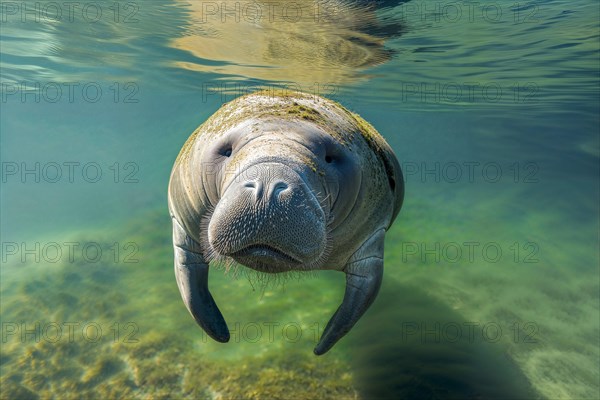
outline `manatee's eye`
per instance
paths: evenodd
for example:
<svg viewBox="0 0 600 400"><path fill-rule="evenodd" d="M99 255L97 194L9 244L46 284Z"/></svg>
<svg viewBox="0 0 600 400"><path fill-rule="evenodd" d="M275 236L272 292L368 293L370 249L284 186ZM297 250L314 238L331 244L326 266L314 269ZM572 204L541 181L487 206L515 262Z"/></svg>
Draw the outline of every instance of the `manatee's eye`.
<svg viewBox="0 0 600 400"><path fill-rule="evenodd" d="M226 157L230 157L232 153L232 148L230 147L227 148L222 151L222 154Z"/></svg>
<svg viewBox="0 0 600 400"><path fill-rule="evenodd" d="M330 155L326 155L325 158L326 163L330 163L334 160L333 159Z"/></svg>

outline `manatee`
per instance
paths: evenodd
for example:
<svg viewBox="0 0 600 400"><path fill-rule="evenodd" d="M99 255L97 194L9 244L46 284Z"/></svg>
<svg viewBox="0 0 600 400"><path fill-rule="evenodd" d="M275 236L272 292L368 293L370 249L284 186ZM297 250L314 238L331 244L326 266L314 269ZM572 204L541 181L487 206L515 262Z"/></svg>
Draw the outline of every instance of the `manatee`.
<svg viewBox="0 0 600 400"><path fill-rule="evenodd" d="M355 325L377 296L383 276L384 237L400 210L404 195L404 182L399 163L391 148L377 131L362 118L333 101L313 95L272 90L259 92L240 97L224 105L193 133L184 145L174 164L168 190L168 203L173 225L174 264L177 285L188 311L209 336L222 343L230 340L227 325L208 288L209 263L214 260L231 260L260 272L270 274L319 270L337 270L346 273L346 288L342 303L328 323L314 351L316 355L324 354Z"/></svg>

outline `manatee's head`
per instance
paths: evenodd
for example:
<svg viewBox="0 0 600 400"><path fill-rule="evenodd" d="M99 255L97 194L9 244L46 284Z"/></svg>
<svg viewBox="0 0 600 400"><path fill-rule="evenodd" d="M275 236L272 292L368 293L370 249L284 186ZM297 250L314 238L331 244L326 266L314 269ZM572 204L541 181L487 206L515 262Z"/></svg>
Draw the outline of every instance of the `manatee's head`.
<svg viewBox="0 0 600 400"><path fill-rule="evenodd" d="M214 208L205 218L204 253L211 257L229 257L241 264L258 271L271 273L295 270L309 270L321 268L327 259L331 229L350 211L361 184L360 163L355 154L335 137L329 134L315 121L273 115L266 118L252 118L234 126L207 147L202 156L204 186ZM303 110L302 106L292 106L286 113Z"/></svg>

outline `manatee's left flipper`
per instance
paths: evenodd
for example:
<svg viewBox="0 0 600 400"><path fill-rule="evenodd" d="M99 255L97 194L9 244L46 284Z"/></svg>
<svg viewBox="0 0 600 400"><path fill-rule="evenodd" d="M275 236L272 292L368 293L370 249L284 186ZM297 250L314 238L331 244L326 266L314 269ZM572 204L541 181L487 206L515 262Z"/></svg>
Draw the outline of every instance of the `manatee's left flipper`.
<svg viewBox="0 0 600 400"><path fill-rule="evenodd" d="M181 296L189 312L208 335L219 342L229 342L230 334L225 321L208 288L208 273L209 267L199 249L199 245L188 236L177 221L173 218L174 264L176 279Z"/></svg>
<svg viewBox="0 0 600 400"><path fill-rule="evenodd" d="M322 355L332 348L339 339L346 335L375 300L381 284L383 275L383 262L384 230L380 229L366 241L363 245L351 258L344 268L346 275L346 288L343 302L328 323L320 340L313 352L317 355Z"/></svg>

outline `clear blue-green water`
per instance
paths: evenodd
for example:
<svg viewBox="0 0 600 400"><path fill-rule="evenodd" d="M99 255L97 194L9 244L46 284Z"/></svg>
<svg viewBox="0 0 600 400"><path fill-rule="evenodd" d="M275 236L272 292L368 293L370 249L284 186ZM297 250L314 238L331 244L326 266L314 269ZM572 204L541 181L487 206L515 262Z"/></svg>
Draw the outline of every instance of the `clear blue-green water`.
<svg viewBox="0 0 600 400"><path fill-rule="evenodd" d="M3 399L42 398L232 398L484 399L491 398L596 399L600 397L599 258L599 7L596 1L469 2L383 1L372 7L366 2L297 2L295 7L263 3L155 1L84 3L74 7L52 2L1 2L1 31L1 299L2 345L0 394ZM218 344L205 337L184 308L174 281L166 192L171 166L188 135L226 101L260 88L293 88L335 99L373 124L393 147L405 172L406 194L403 210L386 237L385 280L377 301L352 331L327 356L312 356L315 338L342 299L344 280L341 273L325 272L264 286L255 276L218 270L211 273L211 289L233 332L230 344Z"/></svg>

